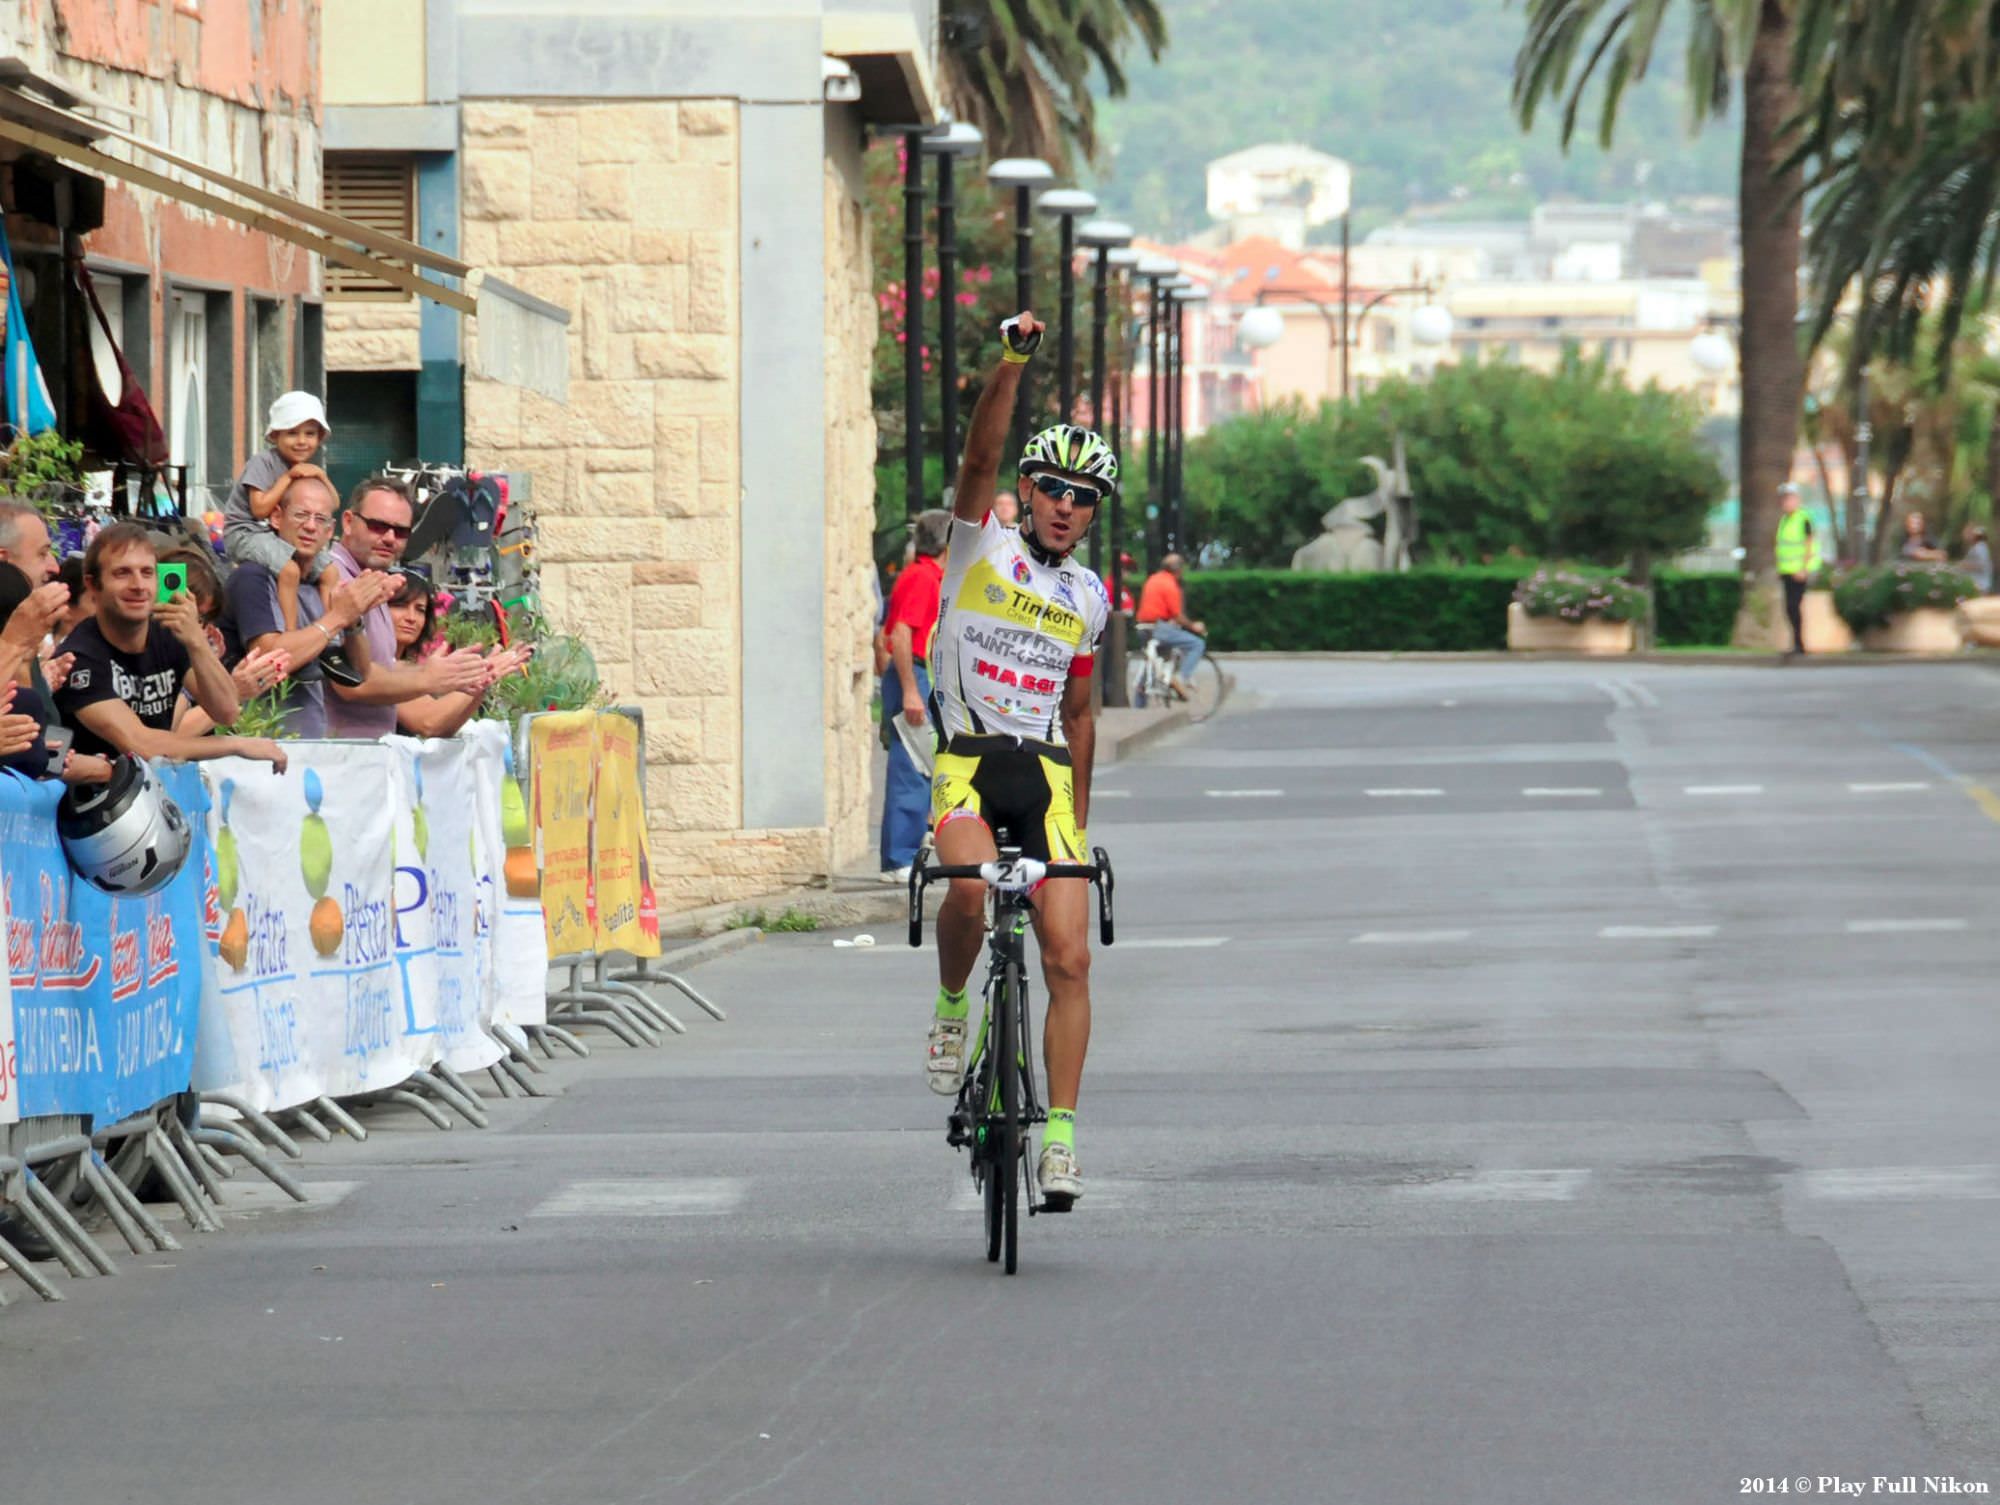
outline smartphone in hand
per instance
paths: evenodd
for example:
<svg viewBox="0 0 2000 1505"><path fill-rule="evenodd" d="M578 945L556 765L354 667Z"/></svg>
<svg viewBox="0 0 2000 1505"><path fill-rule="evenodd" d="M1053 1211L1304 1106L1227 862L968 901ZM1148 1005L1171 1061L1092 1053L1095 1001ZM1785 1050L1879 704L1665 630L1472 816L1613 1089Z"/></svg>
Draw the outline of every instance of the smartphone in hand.
<svg viewBox="0 0 2000 1505"><path fill-rule="evenodd" d="M157 565L156 580L156 599L159 604L165 604L187 589L188 566L181 562L163 562Z"/></svg>

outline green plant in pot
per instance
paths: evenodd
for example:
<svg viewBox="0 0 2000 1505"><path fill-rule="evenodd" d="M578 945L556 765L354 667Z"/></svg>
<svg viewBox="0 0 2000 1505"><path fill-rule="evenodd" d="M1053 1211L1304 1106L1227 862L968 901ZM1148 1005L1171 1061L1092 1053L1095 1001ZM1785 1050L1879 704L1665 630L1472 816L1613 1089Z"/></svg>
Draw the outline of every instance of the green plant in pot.
<svg viewBox="0 0 2000 1505"><path fill-rule="evenodd" d="M1970 576L1949 565L1900 561L1856 570L1839 581L1834 590L1835 611L1858 633L1887 625L1898 615L1921 609L1949 610L1980 593Z"/></svg>

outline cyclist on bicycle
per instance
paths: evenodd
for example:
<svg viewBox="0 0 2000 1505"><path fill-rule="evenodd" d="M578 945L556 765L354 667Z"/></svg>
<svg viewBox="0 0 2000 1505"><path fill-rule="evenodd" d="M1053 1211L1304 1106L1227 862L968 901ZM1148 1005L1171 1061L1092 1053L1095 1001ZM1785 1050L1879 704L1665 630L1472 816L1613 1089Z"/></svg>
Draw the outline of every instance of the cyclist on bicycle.
<svg viewBox="0 0 2000 1505"><path fill-rule="evenodd" d="M932 658L936 717L944 742L935 763L932 811L936 860L947 865L974 865L996 857L995 827L1004 827L1026 856L1053 863L1089 863L1085 837L1094 744L1090 675L1110 607L1100 578L1071 558L1117 478L1117 460L1099 434L1063 423L1036 434L1020 457L1016 484L1022 510L1018 530L1001 527L990 511L1021 374L1044 327L1025 311L1007 325L1002 358L986 382L970 422L960 469ZM1048 996L1044 1049L1050 1107L1038 1167L1038 1182L1052 1205L1067 1208L1082 1194L1073 1130L1090 1024L1087 880L1047 879L1034 893L1035 925ZM960 1090L966 1067L969 1004L965 990L982 945L986 888L979 880L952 881L938 920L940 986L925 1064L931 1089L947 1096Z"/></svg>

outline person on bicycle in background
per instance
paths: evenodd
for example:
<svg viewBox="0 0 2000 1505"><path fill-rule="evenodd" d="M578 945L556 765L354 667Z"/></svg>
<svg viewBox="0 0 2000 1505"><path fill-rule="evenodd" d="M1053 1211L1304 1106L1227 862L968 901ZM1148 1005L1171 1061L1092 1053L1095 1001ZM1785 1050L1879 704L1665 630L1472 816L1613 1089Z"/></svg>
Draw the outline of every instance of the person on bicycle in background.
<svg viewBox="0 0 2000 1505"><path fill-rule="evenodd" d="M1179 656L1174 670L1173 689L1184 698L1191 696L1191 679L1205 652L1205 623L1187 617L1181 583L1186 561L1179 553L1169 553L1142 587L1136 617L1137 625L1152 628L1154 640L1162 649Z"/></svg>
<svg viewBox="0 0 2000 1505"><path fill-rule="evenodd" d="M1016 485L1021 512L1018 530L1003 527L990 511L1022 371L1044 327L1025 311L1003 328L1003 355L986 382L970 422L957 484L931 663L940 737L932 788L933 841L938 862L968 866L996 858L995 827L1004 826L1025 855L1047 863L1090 862L1085 836L1094 748L1091 674L1111 605L1100 579L1072 557L1117 479L1117 460L1101 436L1064 423L1035 434L1020 457ZM1034 891L1035 927L1049 997L1043 1044L1050 1106L1038 1168L1038 1182L1052 1205L1067 1209L1082 1193L1073 1131L1090 1023L1087 879L1054 877ZM940 987L925 1065L931 1089L947 1096L959 1091L966 1069L969 1004L965 990L983 941L986 886L977 880L953 879L938 918Z"/></svg>

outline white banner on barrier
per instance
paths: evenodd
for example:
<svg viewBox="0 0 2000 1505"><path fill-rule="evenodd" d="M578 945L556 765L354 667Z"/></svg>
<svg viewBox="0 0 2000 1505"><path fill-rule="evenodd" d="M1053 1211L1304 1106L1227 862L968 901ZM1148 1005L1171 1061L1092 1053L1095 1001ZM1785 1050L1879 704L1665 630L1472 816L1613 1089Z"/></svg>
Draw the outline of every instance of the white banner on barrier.
<svg viewBox="0 0 2000 1505"><path fill-rule="evenodd" d="M204 765L211 784L219 927L211 995L205 1000L198 1085L234 1087L265 1110L391 1087L435 1060L429 1035L410 1026L397 950L391 838L398 755L384 746L302 742L288 749L291 766L280 776L264 764L228 758Z"/></svg>
<svg viewBox="0 0 2000 1505"><path fill-rule="evenodd" d="M491 916L493 950L492 1017L496 1024L517 1028L547 1023L547 941L524 798L512 772L513 740L500 722L474 722L461 734L473 744L472 766L476 791L475 832L480 844L481 871L499 879L481 891L493 896L497 912Z"/></svg>
<svg viewBox="0 0 2000 1505"><path fill-rule="evenodd" d="M432 1034L437 1058L459 1072L484 1069L504 1053L485 1029L492 1020L493 930L483 917L492 910L490 870L483 866L476 845L474 809L479 797L473 770L474 747L465 740L422 740L395 736L386 740L395 753L400 786L395 826L397 945L414 1022Z"/></svg>

